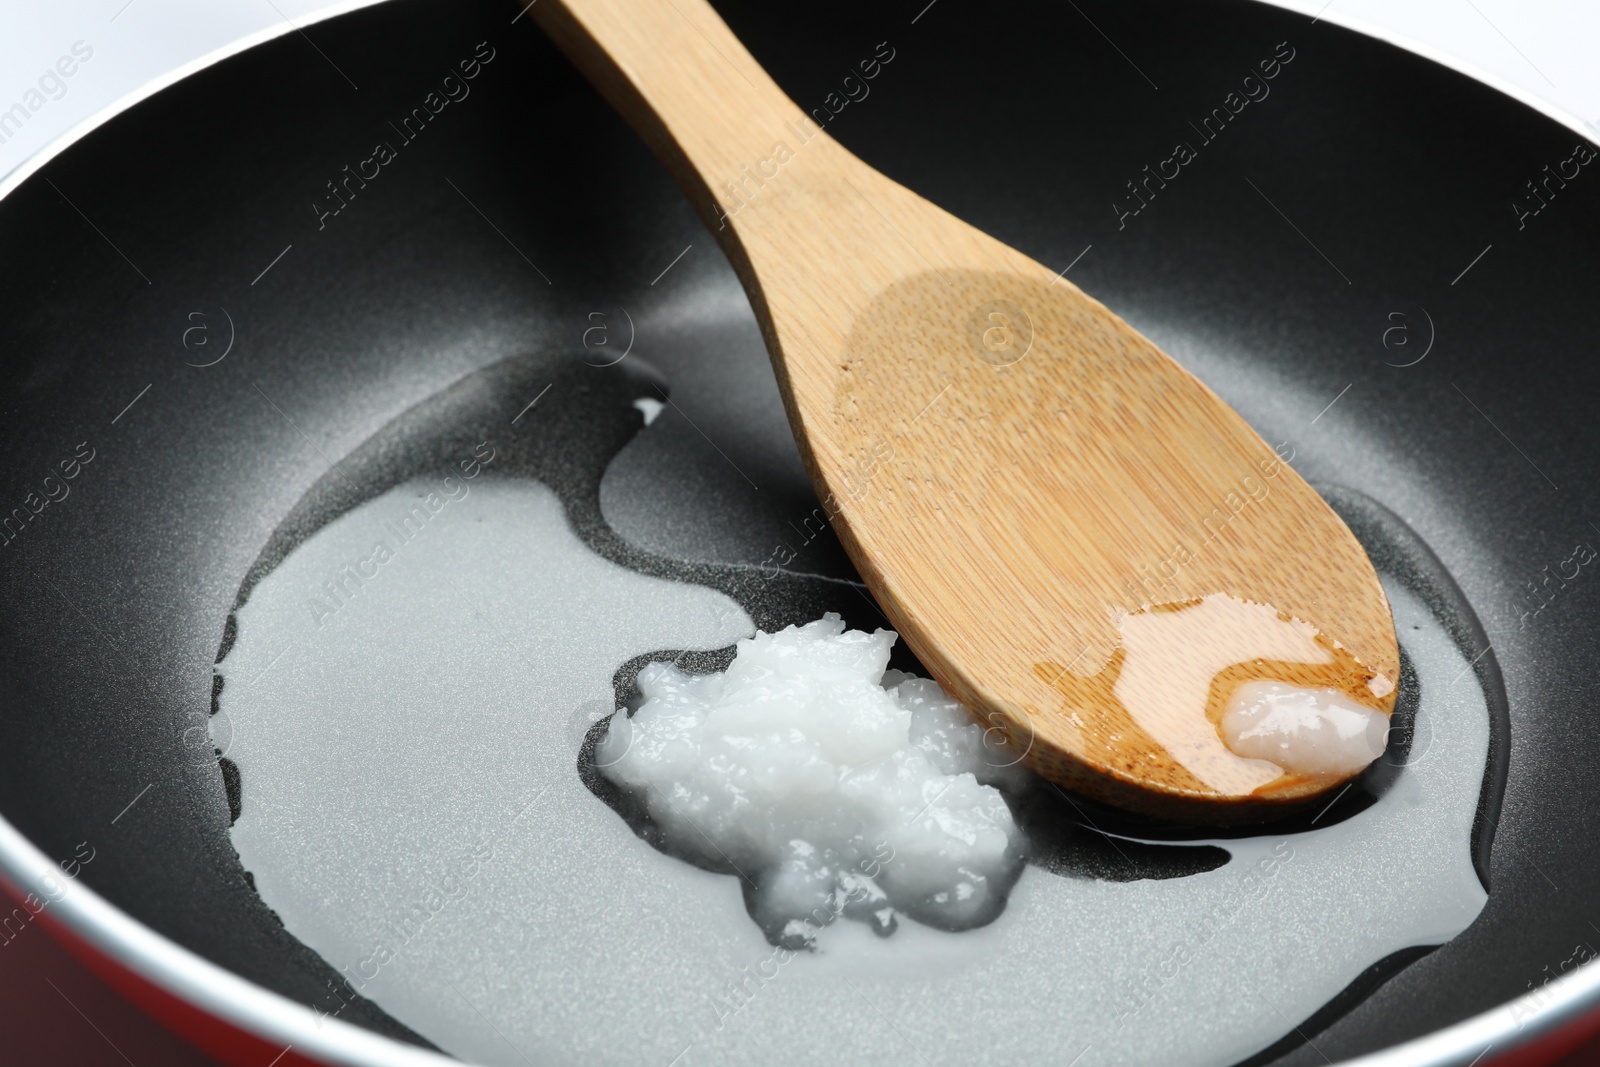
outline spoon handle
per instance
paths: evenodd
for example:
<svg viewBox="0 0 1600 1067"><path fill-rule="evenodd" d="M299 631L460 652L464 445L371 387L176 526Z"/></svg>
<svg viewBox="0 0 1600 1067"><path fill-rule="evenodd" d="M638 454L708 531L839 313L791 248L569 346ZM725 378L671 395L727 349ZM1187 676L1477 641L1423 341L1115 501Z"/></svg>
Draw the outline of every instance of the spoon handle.
<svg viewBox="0 0 1600 1067"><path fill-rule="evenodd" d="M1023 256L961 222L864 163L830 137L780 89L705 0L536 0L529 9L538 23L666 163L737 271L760 323L792 424L822 497L831 490L809 453L832 433L816 416L830 411L842 370L836 353L876 294L901 277L979 258L1028 273L1039 269Z"/></svg>
<svg viewBox="0 0 1600 1067"><path fill-rule="evenodd" d="M730 217L761 196L766 185L780 176L803 143L808 154L818 151L848 155L788 98L705 0L538 0L529 6L534 19L668 165L711 230L727 246ZM783 173L786 185L789 178L804 180L800 174Z"/></svg>

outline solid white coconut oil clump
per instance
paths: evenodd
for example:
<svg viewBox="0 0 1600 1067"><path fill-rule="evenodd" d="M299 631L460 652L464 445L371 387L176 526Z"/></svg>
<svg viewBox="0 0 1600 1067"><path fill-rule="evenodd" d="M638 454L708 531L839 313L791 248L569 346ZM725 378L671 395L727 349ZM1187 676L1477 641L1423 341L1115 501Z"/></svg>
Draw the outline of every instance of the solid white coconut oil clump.
<svg viewBox="0 0 1600 1067"><path fill-rule="evenodd" d="M1385 751L1389 718L1384 713L1361 706L1336 690L1303 688L1277 682L1255 681L1240 685L1231 698L1219 726L1228 747L1241 756L1269 761L1288 773L1319 776L1349 776L1362 770Z"/></svg>
<svg viewBox="0 0 1600 1067"><path fill-rule="evenodd" d="M754 889L753 914L774 943L800 948L837 917L864 921L885 937L895 930L897 912L944 929L964 929L994 919L1021 866L1021 838L997 783L1020 781L1014 758L985 744L983 729L933 681L886 670L895 633L847 631L838 614L740 642L727 672L693 677L660 662L643 667L637 680L645 701L631 717L619 710L596 749L595 762L604 775L642 800L673 851L736 870Z"/></svg>

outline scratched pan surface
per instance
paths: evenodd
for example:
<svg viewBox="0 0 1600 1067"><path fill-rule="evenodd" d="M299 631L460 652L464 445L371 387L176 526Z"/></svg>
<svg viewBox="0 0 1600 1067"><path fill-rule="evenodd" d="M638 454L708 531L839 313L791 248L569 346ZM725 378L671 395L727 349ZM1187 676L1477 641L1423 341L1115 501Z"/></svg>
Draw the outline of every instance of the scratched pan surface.
<svg viewBox="0 0 1600 1067"><path fill-rule="evenodd" d="M134 917L197 954L296 1001L321 1004L332 970L285 931L255 894L230 845L226 769L197 741L211 705L214 661L235 596L276 525L320 477L396 415L470 372L514 355L579 346L593 311L683 322L725 314L732 274L661 168L513 6L403 0L313 27L271 42L174 86L89 135L0 203L0 451L5 509L43 509L8 529L0 560L0 813L51 857L94 852L77 877ZM1408 964L1281 1060L1298 1065L1378 1050L1496 1007L1570 957L1600 911L1600 850L1593 848L1600 742L1592 725L1600 586L1587 566L1571 577L1575 546L1600 539L1595 489L1600 172L1573 163L1576 135L1465 77L1336 27L1244 2L1009 3L984 9L892 3L870 13L839 0L783 8L739 1L722 9L752 51L802 105L823 104L860 59L888 41L895 58L829 129L873 165L1077 281L1197 369L1315 480L1339 481L1352 441L1379 442L1390 463L1359 478L1437 551L1488 629L1509 696L1512 741L1482 917L1455 941ZM754 504L712 456L695 485L713 530L698 547L614 501L614 522L662 552L727 560L768 543L772 517L807 513L813 501L773 422L771 382L751 392L747 450L766 495ZM494 51L471 88L343 206L325 188L482 40ZM1260 61L1288 51L1266 98L1246 104L1213 139L1202 122ZM370 1003L356 1002L343 1018L401 1041L423 1042ZM825 538L804 549L800 565L824 572L842 564ZM1547 167L1579 174L1535 200L1524 184Z"/></svg>

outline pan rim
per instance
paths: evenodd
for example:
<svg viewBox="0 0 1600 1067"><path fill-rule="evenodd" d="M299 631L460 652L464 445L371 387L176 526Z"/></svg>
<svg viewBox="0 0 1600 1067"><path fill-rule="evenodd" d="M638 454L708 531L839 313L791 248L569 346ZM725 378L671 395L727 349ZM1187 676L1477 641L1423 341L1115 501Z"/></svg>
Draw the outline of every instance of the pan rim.
<svg viewBox="0 0 1600 1067"><path fill-rule="evenodd" d="M150 96L225 59L309 25L388 2L384 0L336 0L301 16L298 23L287 20L238 38L135 88L73 125L0 176L0 200L4 199L29 177L88 134ZM1313 21L1323 21L1389 44L1461 74L1498 91L1600 146L1600 126L1494 73L1415 38L1385 28L1372 21L1324 6ZM1249 0L1253 3L1303 14L1298 0Z"/></svg>
<svg viewBox="0 0 1600 1067"><path fill-rule="evenodd" d="M21 897L30 892L45 902L52 919L110 962L142 982L243 1031L330 1063L360 1067L443 1067L463 1061L384 1036L335 1018L318 1019L312 1009L218 966L131 916L83 883L66 881L60 895L43 893L43 879L59 868L0 812L0 878ZM1528 993L1430 1033L1344 1062L1347 1067L1472 1067L1494 1049L1501 1056L1547 1044L1555 1055L1557 1042L1600 1028L1600 965L1586 964ZM336 0L308 14L242 36L137 87L67 129L0 177L0 201L88 134L152 95L226 59L303 27L385 2L381 0ZM1407 51L1495 90L1595 144L1600 144L1600 129L1574 113L1505 79L1405 34L1392 32L1366 19L1325 8L1316 18ZM1266 6L1300 12L1295 0L1253 0Z"/></svg>
<svg viewBox="0 0 1600 1067"><path fill-rule="evenodd" d="M226 59L310 25L382 3L387 0L333 0L314 11L301 16L298 23L287 19L237 38L135 87L66 129L12 169L0 175L0 200L4 199L35 173L87 135L149 97Z"/></svg>
<svg viewBox="0 0 1600 1067"><path fill-rule="evenodd" d="M43 909L95 951L140 980L253 1035L347 1067L446 1067L463 1061L387 1037L335 1018L318 1019L312 1009L260 986L204 958L141 923L83 883L57 880L59 896L45 891L43 880L56 872L56 864L0 814L0 877L21 896L30 892L45 902ZM1554 1039L1581 1023L1596 1024L1590 1010L1600 997L1600 965L1586 964L1530 993L1424 1036L1344 1062L1347 1067L1470 1067L1492 1049L1510 1052Z"/></svg>

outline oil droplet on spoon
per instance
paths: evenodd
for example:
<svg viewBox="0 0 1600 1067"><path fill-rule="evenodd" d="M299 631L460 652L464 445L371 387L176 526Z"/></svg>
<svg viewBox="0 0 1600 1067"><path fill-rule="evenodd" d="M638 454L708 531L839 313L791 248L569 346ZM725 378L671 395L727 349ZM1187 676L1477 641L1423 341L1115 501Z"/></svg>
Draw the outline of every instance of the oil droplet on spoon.
<svg viewBox="0 0 1600 1067"><path fill-rule="evenodd" d="M1369 669L1310 623L1286 615L1271 606L1219 593L1197 599L1142 609L1119 620L1120 645L1104 669L1088 677L1040 663L1035 672L1064 695L1075 714L1083 714L1107 699L1126 714L1126 722L1106 722L1096 733L1106 737L1106 762L1125 773L1147 773L1150 762L1165 757L1183 769L1170 784L1181 790L1224 797L1269 796L1283 790L1301 794L1319 779L1334 783L1358 772L1383 752L1395 686L1393 680Z"/></svg>

